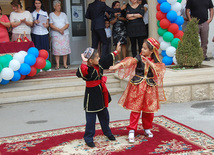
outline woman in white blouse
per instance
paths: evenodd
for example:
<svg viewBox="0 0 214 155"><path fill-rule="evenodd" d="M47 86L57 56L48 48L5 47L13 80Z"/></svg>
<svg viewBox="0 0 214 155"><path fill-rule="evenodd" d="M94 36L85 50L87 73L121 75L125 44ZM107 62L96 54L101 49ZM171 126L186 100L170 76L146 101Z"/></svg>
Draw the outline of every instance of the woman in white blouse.
<svg viewBox="0 0 214 155"><path fill-rule="evenodd" d="M47 29L49 26L48 20L49 18L47 13L44 8L42 0L34 0L33 3L33 7L32 7L34 11L32 13L34 25L32 29L32 39L34 43L36 48L39 50L44 49L48 51L49 51L49 44L48 33L49 33ZM45 21L39 21L40 17L44 17L42 18L47 20Z"/></svg>
<svg viewBox="0 0 214 155"><path fill-rule="evenodd" d="M49 17L50 19L50 26L52 30L51 29L52 45L53 55L55 55L56 65L55 69L58 70L59 68L59 62L60 56L63 56L63 64L65 69L68 69L67 62L67 55L72 52L71 51L69 41L69 30L68 32L69 23L67 17L67 16L65 13L61 12L61 2L58 0L54 0L53 2L53 6L55 10L54 12L50 13Z"/></svg>
<svg viewBox="0 0 214 155"><path fill-rule="evenodd" d="M11 2L12 8L14 11L15 12L11 12L10 17L11 26L13 27L12 33L12 37L11 41L17 41L17 38L18 40L20 33L21 35L20 37L24 40L25 40L24 35L25 32L27 38L31 41L31 35L30 37L31 32L31 28L33 25L33 21L31 13L28 11L26 11L22 10L22 6L20 0L14 0Z"/></svg>

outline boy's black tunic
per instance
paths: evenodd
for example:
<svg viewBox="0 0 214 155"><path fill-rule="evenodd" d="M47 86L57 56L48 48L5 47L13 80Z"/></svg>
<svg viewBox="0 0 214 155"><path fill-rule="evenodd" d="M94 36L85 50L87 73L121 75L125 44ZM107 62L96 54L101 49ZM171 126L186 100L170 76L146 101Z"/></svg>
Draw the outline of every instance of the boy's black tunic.
<svg viewBox="0 0 214 155"><path fill-rule="evenodd" d="M86 110L86 112L97 112L102 110L106 107L105 105L103 91L101 84L97 85L99 86L91 87L86 87L85 91L84 104L84 110ZM78 69L76 74L77 76L77 77L81 78L87 82L90 83L90 81L93 82L97 80L102 80L103 74L103 70L105 69L109 69L110 66L112 66L115 59L114 55L115 54L111 53L100 59L99 64L99 75L96 69L94 67L87 65L88 69L87 68L88 74L87 73L86 77L84 77L81 69L81 65ZM108 104L111 100L111 98L109 92L108 95Z"/></svg>

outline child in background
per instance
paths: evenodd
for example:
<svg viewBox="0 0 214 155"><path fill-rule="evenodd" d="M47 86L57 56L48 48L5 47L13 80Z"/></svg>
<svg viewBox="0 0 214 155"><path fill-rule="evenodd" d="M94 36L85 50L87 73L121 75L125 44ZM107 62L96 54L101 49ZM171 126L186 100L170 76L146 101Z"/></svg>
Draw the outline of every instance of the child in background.
<svg viewBox="0 0 214 155"><path fill-rule="evenodd" d="M117 48L117 50L105 56L101 59L100 58L98 53L95 49L91 48L87 48L85 52L81 55L83 61L81 65L78 69L76 75L86 81L86 85L84 101L84 108L86 116L86 127L84 137L84 139L86 143L89 147L95 147L95 145L93 141L93 139L95 132L96 115L97 115L103 132L105 136L107 136L109 140L115 140L115 138L111 131L109 127L109 115L107 107L108 107L108 103L112 100L105 84L107 79L107 77L103 76L103 70L105 69L109 69L109 67L113 65L115 58L116 55L120 53L120 43L118 43Z"/></svg>
<svg viewBox="0 0 214 155"><path fill-rule="evenodd" d="M142 112L142 121L144 132L147 137L154 137L150 129L152 129L152 124L154 116L154 112L156 112L160 109L160 105L159 101L164 101L166 100L163 89L163 78L165 71L165 64L160 62L158 50L160 46L159 42L153 38L149 38L144 42L140 53L135 58L129 57L126 58L116 65L110 67L110 70L115 70L119 69L118 73L120 78L125 78L130 75L135 71L134 76L130 76L130 80L125 91L119 100L118 104L122 105L126 109L131 110L130 119L130 125L126 128L129 130L129 134L128 138L130 143L135 142L134 135L137 129L138 123L141 114Z"/></svg>
<svg viewBox="0 0 214 155"><path fill-rule="evenodd" d="M105 30L107 38L108 45L107 48L108 46L107 51L109 54L111 51L111 42L112 32L110 26L110 22L111 21L107 20L105 22L105 28L106 26Z"/></svg>

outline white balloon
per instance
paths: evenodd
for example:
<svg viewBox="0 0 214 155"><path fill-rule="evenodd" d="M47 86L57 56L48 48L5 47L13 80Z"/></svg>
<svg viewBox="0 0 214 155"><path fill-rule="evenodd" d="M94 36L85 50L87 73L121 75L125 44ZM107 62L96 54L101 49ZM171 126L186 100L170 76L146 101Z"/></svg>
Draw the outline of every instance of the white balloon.
<svg viewBox="0 0 214 155"><path fill-rule="evenodd" d="M25 51L20 51L17 53L21 53L23 56L24 58L28 53Z"/></svg>
<svg viewBox="0 0 214 155"><path fill-rule="evenodd" d="M171 4L174 4L178 1L176 0L167 0L167 2Z"/></svg>
<svg viewBox="0 0 214 155"><path fill-rule="evenodd" d="M176 52L176 48L172 46L171 46L167 48L166 51L166 55L170 57L174 57Z"/></svg>
<svg viewBox="0 0 214 155"><path fill-rule="evenodd" d="M175 55L174 54L173 59L174 64L178 65L177 64L177 60Z"/></svg>
<svg viewBox="0 0 214 155"><path fill-rule="evenodd" d="M0 83L2 80L1 74L0 73Z"/></svg>
<svg viewBox="0 0 214 155"><path fill-rule="evenodd" d="M160 42L164 41L162 36L159 37L159 42L162 43Z"/></svg>
<svg viewBox="0 0 214 155"><path fill-rule="evenodd" d="M9 64L9 68L10 68L14 71L20 70L19 69L21 65L19 61L15 59L14 59L12 60L11 60Z"/></svg>
<svg viewBox="0 0 214 155"><path fill-rule="evenodd" d="M180 16L181 15L181 11L178 11L177 14L177 16Z"/></svg>
<svg viewBox="0 0 214 155"><path fill-rule="evenodd" d="M175 4L171 5L171 10L173 10L177 12L181 10L182 6L181 7L181 3L177 2Z"/></svg>
<svg viewBox="0 0 214 155"><path fill-rule="evenodd" d="M23 62L24 64L24 56L20 53L15 53L13 57L13 59L15 59L19 61L21 65Z"/></svg>
<svg viewBox="0 0 214 155"><path fill-rule="evenodd" d="M171 43L169 42L162 41L160 44L160 47L162 50L166 50L170 45L171 47Z"/></svg>
<svg viewBox="0 0 214 155"><path fill-rule="evenodd" d="M11 80L12 79L14 75L14 71L10 68L6 67L5 69L4 67L1 73L1 75L2 79L7 80Z"/></svg>

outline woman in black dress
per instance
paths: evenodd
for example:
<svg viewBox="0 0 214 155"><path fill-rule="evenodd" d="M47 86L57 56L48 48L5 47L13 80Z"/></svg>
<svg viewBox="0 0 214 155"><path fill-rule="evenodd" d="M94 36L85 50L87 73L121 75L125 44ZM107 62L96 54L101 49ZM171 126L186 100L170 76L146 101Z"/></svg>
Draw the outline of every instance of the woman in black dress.
<svg viewBox="0 0 214 155"><path fill-rule="evenodd" d="M137 0L130 0L132 4L131 5L127 5L126 14L127 14L126 17L128 21L127 24L127 35L129 36L131 43L132 56L135 57L137 54L137 50L136 45L138 41L138 46L139 52L141 49L145 38L146 40L147 33L144 21L143 22L144 8L142 5L138 4Z"/></svg>
<svg viewBox="0 0 214 155"><path fill-rule="evenodd" d="M115 47L119 41L120 42L122 50L123 58L127 57L126 56L126 52L127 52L126 48L127 40L126 21L127 21L126 18L126 13L125 11L121 11L123 12L115 13L113 15L113 12L110 16L110 22L113 26L112 31L113 39L113 43ZM114 1L112 4L112 8L120 8L120 2L118 1ZM119 62L121 59L120 54L119 56L118 54Z"/></svg>

